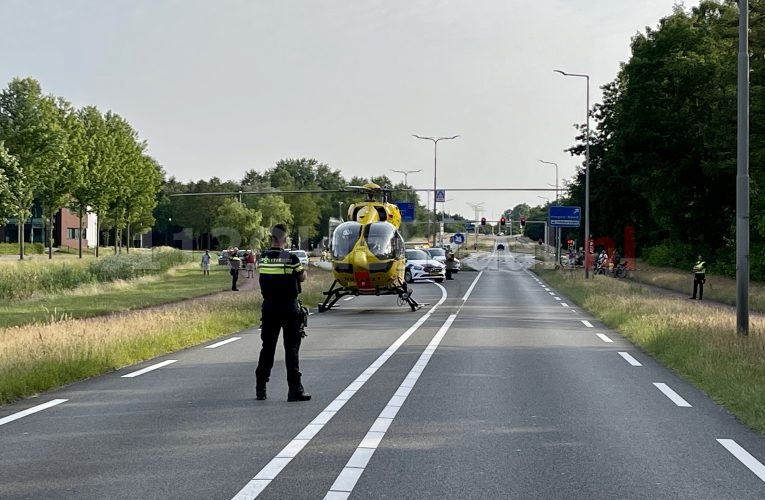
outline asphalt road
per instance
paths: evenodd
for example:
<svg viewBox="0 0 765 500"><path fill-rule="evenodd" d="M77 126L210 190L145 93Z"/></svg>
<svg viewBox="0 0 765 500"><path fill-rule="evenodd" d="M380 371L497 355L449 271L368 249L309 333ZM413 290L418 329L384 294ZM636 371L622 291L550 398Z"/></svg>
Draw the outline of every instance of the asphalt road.
<svg viewBox="0 0 765 500"><path fill-rule="evenodd" d="M254 370L260 343L257 328L0 408L0 499L163 499L302 498L481 499L618 498L765 499L765 439L744 426L700 392L573 305L524 269L522 258L503 252L472 260L479 272L459 272L451 282L414 284L415 298L428 305L413 313L393 297L355 297L322 314L312 314L301 354L304 386L314 396L310 402L288 403L282 352L278 352L266 402L254 400Z"/></svg>

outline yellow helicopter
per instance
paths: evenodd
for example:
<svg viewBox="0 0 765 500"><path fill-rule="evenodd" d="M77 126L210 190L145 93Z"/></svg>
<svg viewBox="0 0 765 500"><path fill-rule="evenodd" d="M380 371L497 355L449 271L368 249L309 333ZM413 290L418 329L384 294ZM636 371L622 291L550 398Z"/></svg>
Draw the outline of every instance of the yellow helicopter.
<svg viewBox="0 0 765 500"><path fill-rule="evenodd" d="M405 253L405 242L398 229L401 223L401 213L395 204L388 202L389 191L372 182L361 186L349 186L349 188L366 193L366 200L349 205L347 220L336 227L331 238L332 267L334 280L328 291L324 292L325 300L318 308L319 312L324 312L332 307L341 297L349 295L397 295L401 303L406 302L413 312L422 306L413 299L405 279L406 258Z"/></svg>

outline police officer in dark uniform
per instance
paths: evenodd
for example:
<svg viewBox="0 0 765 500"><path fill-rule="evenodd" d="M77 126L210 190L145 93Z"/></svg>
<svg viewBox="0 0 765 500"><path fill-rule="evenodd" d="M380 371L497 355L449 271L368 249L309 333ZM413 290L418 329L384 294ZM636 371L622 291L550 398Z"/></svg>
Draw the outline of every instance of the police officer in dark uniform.
<svg viewBox="0 0 765 500"><path fill-rule="evenodd" d="M280 330L283 330L283 341L288 384L289 388L288 401L306 401L311 399L311 395L305 392L301 383L301 374L299 370L299 350L301 342L301 329L304 313L299 303L300 283L306 279L306 273L297 256L285 249L287 230L285 224L277 224L271 230L271 247L261 254L259 270L259 283L263 298L261 331L262 347L256 372L256 400L266 400L266 385L269 380Z"/></svg>

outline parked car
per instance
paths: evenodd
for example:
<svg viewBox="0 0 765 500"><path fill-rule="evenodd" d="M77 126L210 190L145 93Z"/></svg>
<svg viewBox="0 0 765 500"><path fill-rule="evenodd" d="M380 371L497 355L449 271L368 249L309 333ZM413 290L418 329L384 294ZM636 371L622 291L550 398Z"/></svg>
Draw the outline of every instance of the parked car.
<svg viewBox="0 0 765 500"><path fill-rule="evenodd" d="M307 253L303 250L291 250L291 253L297 255L299 259L301 264L304 266L308 266L309 264L309 257Z"/></svg>
<svg viewBox="0 0 765 500"><path fill-rule="evenodd" d="M431 257L432 259L437 261L445 265L446 255L446 249L439 247L433 247L424 249ZM461 262L455 256L454 261L454 267L452 271L453 273L457 273L461 268Z"/></svg>
<svg viewBox="0 0 765 500"><path fill-rule="evenodd" d="M418 249L406 249L406 261L405 280L410 283L417 280L430 279L440 283L445 279L445 265L431 258L429 253L424 250Z"/></svg>

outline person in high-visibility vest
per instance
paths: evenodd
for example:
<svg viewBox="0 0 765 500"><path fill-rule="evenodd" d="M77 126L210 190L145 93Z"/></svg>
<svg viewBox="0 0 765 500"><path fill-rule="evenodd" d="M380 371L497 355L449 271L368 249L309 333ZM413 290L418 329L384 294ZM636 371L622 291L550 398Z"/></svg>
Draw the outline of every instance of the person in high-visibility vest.
<svg viewBox="0 0 765 500"><path fill-rule="evenodd" d="M698 259L692 270L694 274L693 295L689 299L697 300L697 291L698 293L698 300L703 300L703 287L705 282L706 264L701 255L698 255Z"/></svg>

